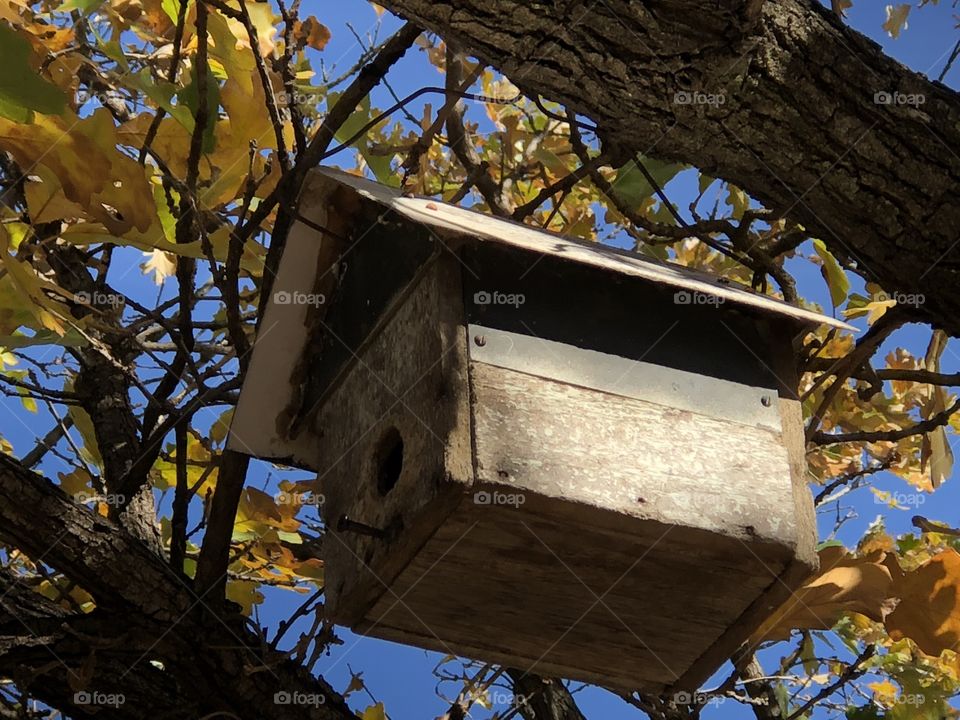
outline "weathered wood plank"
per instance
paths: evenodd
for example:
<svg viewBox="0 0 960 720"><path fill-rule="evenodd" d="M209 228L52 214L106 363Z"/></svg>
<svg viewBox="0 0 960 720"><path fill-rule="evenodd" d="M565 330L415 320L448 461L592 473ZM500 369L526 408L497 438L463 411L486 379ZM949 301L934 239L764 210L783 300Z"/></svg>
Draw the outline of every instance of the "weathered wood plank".
<svg viewBox="0 0 960 720"><path fill-rule="evenodd" d="M361 629L377 637L404 639L436 649L499 662L507 655L511 666L569 677L627 688L671 686L701 653L725 633L728 618L743 611L772 580L765 567L778 573L784 564L768 557L765 562L743 557L744 550L738 541L721 538L711 546L709 533L651 523L636 523L633 534L616 533L603 526L603 516L614 513L591 511L588 525L578 526L546 519L559 499L540 499L537 516L511 507L476 505L469 495L368 615Z"/></svg>
<svg viewBox="0 0 960 720"><path fill-rule="evenodd" d="M319 491L326 497L322 515L330 531L325 546L327 611L334 620L348 625L358 620L444 519L458 499L461 487L472 478L467 400L465 336L458 315L458 307L444 300L460 292L452 256L435 261L384 329L368 343L343 379L318 409L310 435L316 440ZM381 444L395 434L403 441L398 478L390 490L379 487L379 462L385 449ZM342 516L386 532L388 540L337 529Z"/></svg>
<svg viewBox="0 0 960 720"><path fill-rule="evenodd" d="M640 400L609 395L475 362L471 364L478 482L503 485L505 493L528 491L613 510L635 518L694 527L750 541L760 538L790 547L797 538L788 455L779 432L727 421Z"/></svg>

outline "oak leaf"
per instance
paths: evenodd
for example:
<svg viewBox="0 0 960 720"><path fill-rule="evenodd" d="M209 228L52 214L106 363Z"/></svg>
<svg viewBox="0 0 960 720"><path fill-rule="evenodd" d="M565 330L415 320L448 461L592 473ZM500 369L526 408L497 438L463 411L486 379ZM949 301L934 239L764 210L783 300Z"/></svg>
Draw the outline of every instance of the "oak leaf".
<svg viewBox="0 0 960 720"><path fill-rule="evenodd" d="M875 551L860 557L849 554L843 547L829 546L819 552L820 571L791 596L752 636L751 645L770 640L787 639L792 629L831 629L845 613L859 613L875 621L881 621L892 606L894 575L901 574L894 555L881 551Z"/></svg>
<svg viewBox="0 0 960 720"><path fill-rule="evenodd" d="M895 610L886 618L885 625L891 637L895 639L910 638L925 654L938 657L943 650L956 650L960 635L960 554L951 548L935 556L926 564L905 575L897 582L896 593L900 600Z"/></svg>

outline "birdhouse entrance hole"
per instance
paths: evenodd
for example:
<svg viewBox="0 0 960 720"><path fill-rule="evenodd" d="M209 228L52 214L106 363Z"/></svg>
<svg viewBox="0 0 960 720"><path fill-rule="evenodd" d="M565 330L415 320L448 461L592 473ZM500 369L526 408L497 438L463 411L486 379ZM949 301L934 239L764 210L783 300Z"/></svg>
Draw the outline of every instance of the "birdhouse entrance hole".
<svg viewBox="0 0 960 720"><path fill-rule="evenodd" d="M391 427L384 435L380 441L374 455L374 466L376 474L376 481L377 489L381 496L386 496L396 485L400 477L403 468L404 452L404 445L402 437L396 428Z"/></svg>

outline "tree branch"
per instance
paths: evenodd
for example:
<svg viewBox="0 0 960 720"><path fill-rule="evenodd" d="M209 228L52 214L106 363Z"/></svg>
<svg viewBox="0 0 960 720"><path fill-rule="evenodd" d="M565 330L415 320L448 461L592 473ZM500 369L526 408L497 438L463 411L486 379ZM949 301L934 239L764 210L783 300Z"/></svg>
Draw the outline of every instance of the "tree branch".
<svg viewBox="0 0 960 720"><path fill-rule="evenodd" d="M960 296L955 291L955 276L960 260L956 237L960 214L954 195L960 180L960 124L960 95L886 57L875 43L845 26L829 9L808 0L698 2L667 0L653 4L610 0L587 9L578 4L502 4L491 14L487 0L383 0L388 8L416 21L512 79L530 97L543 95L595 121L603 146L619 162L640 154L692 164L745 190L781 217L790 216L889 292L924 293L927 299L915 315L960 336ZM921 98L923 105L885 102L893 93ZM690 101L699 95L719 98L715 105Z"/></svg>

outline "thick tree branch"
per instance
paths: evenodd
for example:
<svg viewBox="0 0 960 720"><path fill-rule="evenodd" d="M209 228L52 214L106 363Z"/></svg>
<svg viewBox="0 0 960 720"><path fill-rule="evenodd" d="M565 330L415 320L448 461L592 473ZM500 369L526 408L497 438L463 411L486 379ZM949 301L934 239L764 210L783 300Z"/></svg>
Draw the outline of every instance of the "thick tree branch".
<svg viewBox="0 0 960 720"><path fill-rule="evenodd" d="M960 334L960 298L955 290L960 258L960 209L953 196L960 179L960 97L948 88L932 82L882 54L877 45L844 25L832 12L811 0L781 0L768 2L668 0L654 4L612 0L593 5L471 0L384 0L387 7L417 21L501 71L530 96L541 95L563 103L595 121L605 149L626 160L637 152L692 164L740 186L781 215L793 217L864 274L892 292L923 293L927 300L915 314L955 334ZM697 99L715 97L711 105Z"/></svg>
<svg viewBox="0 0 960 720"><path fill-rule="evenodd" d="M891 368L873 369L867 370L862 366L850 374L851 378L869 381L877 379L883 381L900 381L920 383L942 386L960 386L960 373L949 373L935 372L922 369ZM805 372L819 372L836 373L837 362L843 358L813 358L804 367Z"/></svg>
<svg viewBox="0 0 960 720"><path fill-rule="evenodd" d="M559 679L546 678L520 671L511 669L507 672L513 682L515 698L522 716L527 720L585 720L571 694Z"/></svg>
<svg viewBox="0 0 960 720"><path fill-rule="evenodd" d="M68 650L68 635L83 642L71 657L86 657L92 649L105 669L115 668L114 662L125 661L127 669L117 677L105 676L104 683L130 682L149 673L150 660L161 662L166 677L176 684L176 701L199 711L189 717L228 713L238 717L279 718L294 720L355 720L355 715L323 680L312 677L284 654L270 649L261 637L251 632L242 617L215 611L143 543L110 520L76 504L56 486L8 456L0 455L0 542L19 548L34 560L56 568L93 595L98 606L92 615L70 616L66 629L49 603L40 599L23 607L0 604L0 674L14 662L13 657L34 660L44 651ZM43 690L50 701L79 715L90 709L75 705L68 684L53 677ZM299 693L317 699L311 703L277 704L276 693ZM56 658L47 658L44 668L65 669ZM152 691L161 694L167 685L158 680ZM157 707L164 707L170 702L157 696ZM141 718L148 713L149 703L139 708ZM106 688L126 686L110 684Z"/></svg>

